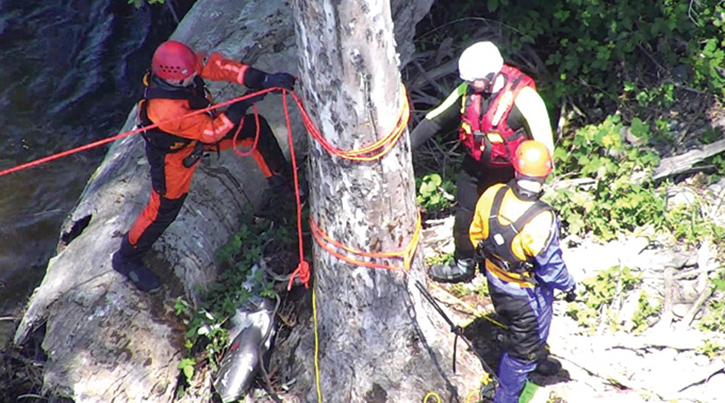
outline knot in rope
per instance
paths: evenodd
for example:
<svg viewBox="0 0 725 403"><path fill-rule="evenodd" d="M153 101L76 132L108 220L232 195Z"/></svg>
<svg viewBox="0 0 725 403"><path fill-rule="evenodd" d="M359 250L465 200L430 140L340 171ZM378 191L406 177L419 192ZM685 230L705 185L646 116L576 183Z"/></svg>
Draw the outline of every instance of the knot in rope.
<svg viewBox="0 0 725 403"><path fill-rule="evenodd" d="M299 277L300 281L304 284L306 289L310 288L309 287L309 281L311 277L310 269L309 268L309 264L306 260L302 260L298 265L294 272L290 276L287 289L289 291L291 290L295 276Z"/></svg>

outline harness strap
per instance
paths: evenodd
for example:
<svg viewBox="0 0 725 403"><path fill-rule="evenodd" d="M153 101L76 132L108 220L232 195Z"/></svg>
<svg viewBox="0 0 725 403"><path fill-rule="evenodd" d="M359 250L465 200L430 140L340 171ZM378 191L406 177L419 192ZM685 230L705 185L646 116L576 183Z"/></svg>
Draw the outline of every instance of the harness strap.
<svg viewBox="0 0 725 403"><path fill-rule="evenodd" d="M170 154L179 152L185 149L189 146L197 143L197 141L173 135L157 128L142 131L141 134L145 141L152 147L164 153ZM152 121L148 118L147 111L147 99L143 99L139 101L137 110L138 118L141 127L151 125Z"/></svg>
<svg viewBox="0 0 725 403"><path fill-rule="evenodd" d="M520 275L527 280L534 281L531 275L527 276L523 275L528 271L530 264L529 260L521 260L513 254L512 246L512 242L515 236L520 233L526 224L543 211L552 210L550 206L543 202L538 200L533 204L517 219L513 223L505 225L501 225L498 220L499 214L503 199L508 191L512 188L508 185L504 185L497 192L494 197L491 209L491 214L488 221L489 227L489 233L488 237L484 242L484 247L485 257L493 262L503 270Z"/></svg>
<svg viewBox="0 0 725 403"><path fill-rule="evenodd" d="M520 82L525 76L525 74L519 71L519 75L513 78L511 85L495 102L498 106L494 115L491 121L491 125L494 127L498 126L501 119L505 113L511 106L513 103L515 90Z"/></svg>

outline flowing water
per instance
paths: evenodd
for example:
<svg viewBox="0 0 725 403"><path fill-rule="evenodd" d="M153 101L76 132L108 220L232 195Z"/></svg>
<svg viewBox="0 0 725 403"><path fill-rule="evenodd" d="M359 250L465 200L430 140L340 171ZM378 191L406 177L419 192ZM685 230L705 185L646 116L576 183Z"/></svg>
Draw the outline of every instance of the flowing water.
<svg viewBox="0 0 725 403"><path fill-rule="evenodd" d="M156 46L168 37L176 25L168 5L144 6L138 9L122 0L0 0L0 171L46 156L117 134L140 92L140 82ZM104 146L69 156L35 167L0 177L0 316L13 313L26 302L31 292L41 281L49 258L54 254L62 221L75 205L88 179L103 158L108 146ZM174 4L177 12L185 12L193 2L185 5Z"/></svg>

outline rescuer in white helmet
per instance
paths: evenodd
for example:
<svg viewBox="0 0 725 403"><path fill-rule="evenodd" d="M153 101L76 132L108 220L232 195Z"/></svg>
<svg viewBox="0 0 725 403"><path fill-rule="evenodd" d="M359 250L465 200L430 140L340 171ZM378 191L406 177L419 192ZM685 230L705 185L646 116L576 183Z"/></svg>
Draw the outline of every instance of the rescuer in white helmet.
<svg viewBox="0 0 725 403"><path fill-rule="evenodd" d="M493 184L510 182L515 177L511 161L519 145L526 140L537 140L546 146L553 155L553 137L546 106L537 92L533 79L516 68L506 65L498 49L491 41L476 42L465 50L459 58L459 74L463 82L437 107L428 113L411 133L412 148L416 149L435 134L449 132L458 126L460 140L467 152L457 179L457 207L454 226L455 258L450 265L434 265L429 270L429 276L438 282L458 282L470 280L475 276L474 249L468 235L476 203L480 195Z"/></svg>

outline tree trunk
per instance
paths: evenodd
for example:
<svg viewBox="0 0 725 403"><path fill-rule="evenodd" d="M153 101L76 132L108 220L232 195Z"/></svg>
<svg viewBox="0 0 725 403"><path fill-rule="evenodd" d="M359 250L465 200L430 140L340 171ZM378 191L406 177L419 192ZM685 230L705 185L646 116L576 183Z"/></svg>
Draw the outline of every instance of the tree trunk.
<svg viewBox="0 0 725 403"><path fill-rule="evenodd" d="M371 269L344 262L315 244L314 253L314 286L318 319L320 391L313 385L306 393L306 401L318 400L317 391L325 402L392 401L421 401L428 392L435 390L446 402L478 385L476 376L452 376L449 364L452 335L415 287L415 281L424 281L422 252L418 249L409 273L399 270ZM307 108L327 142L342 150L355 150L382 139L395 129L406 100L402 90L388 1L354 1L298 0L293 3L300 60L300 72ZM412 241L417 220L414 183L407 130L387 155L370 162L349 161L333 155L316 143L310 145L308 164L310 173L311 217L332 239L358 250L377 252L402 250ZM314 373L310 339L313 335L308 332L289 339L301 351L296 353L296 378ZM476 366L465 352L460 352L465 368ZM400 260L390 259L385 262L402 267ZM299 383L308 385L313 382L308 378Z"/></svg>
<svg viewBox="0 0 725 403"><path fill-rule="evenodd" d="M238 157L232 152L202 164L195 175L190 194L178 218L155 244L149 266L165 280L161 291L151 295L140 293L110 267L110 256L118 247L121 235L126 232L148 199L150 183L142 139L135 135L113 143L103 162L90 180L77 206L62 225L57 254L49 263L44 281L35 291L15 335L15 344L24 344L33 332L46 327L42 346L49 356L44 367L44 387L51 395L71 398L77 402L140 401L168 402L174 400L178 374L177 364L182 357L185 328L173 314L173 300L180 296L196 301L195 286L205 286L216 278L214 253L238 228L240 210L245 204L258 202L264 186L264 179L251 159ZM198 50L218 51L266 71L295 71L296 51L290 5L282 0L250 0L243 2L223 0L200 0L185 16L172 38L189 44ZM416 5L403 0L396 0L398 14L405 23L399 31L399 37L410 57L415 23L426 13L432 0L419 0ZM279 97L268 95L259 110L268 119L282 146L286 151L286 125ZM226 100L241 94L243 88L227 83L209 83L216 100ZM183 401L208 401L210 383L205 379L200 397L187 395ZM121 131L132 130L135 118L134 109ZM293 113L293 133L300 133L305 129ZM385 128L392 124L383 118ZM405 224L413 217L407 213Z"/></svg>

